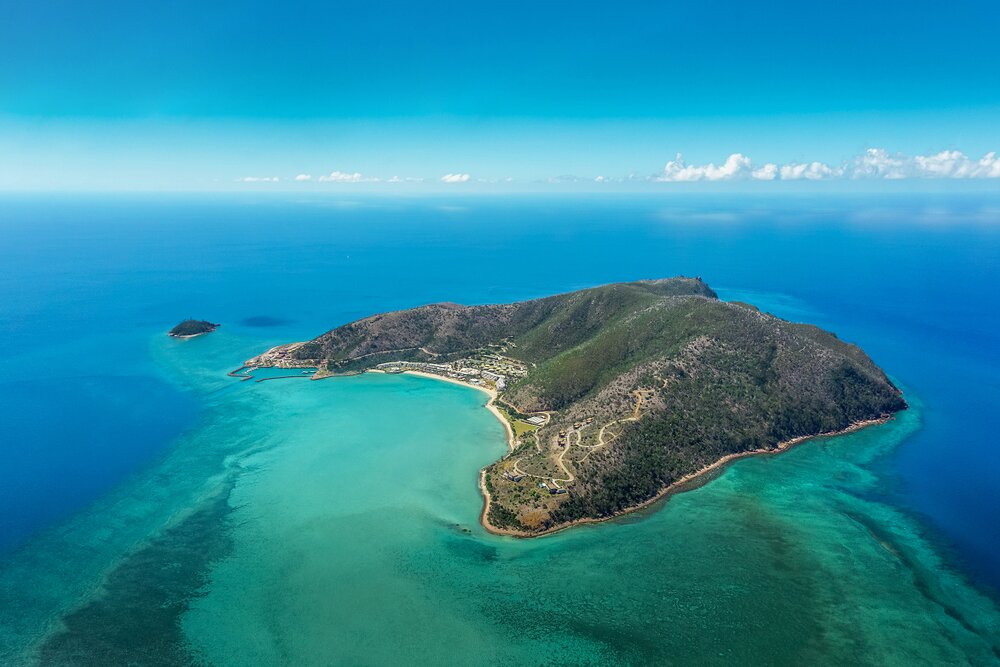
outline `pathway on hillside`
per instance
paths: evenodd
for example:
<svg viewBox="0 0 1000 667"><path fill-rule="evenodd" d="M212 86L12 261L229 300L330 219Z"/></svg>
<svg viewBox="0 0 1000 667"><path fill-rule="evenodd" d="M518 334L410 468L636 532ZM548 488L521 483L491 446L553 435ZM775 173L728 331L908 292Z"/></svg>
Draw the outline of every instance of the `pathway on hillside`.
<svg viewBox="0 0 1000 667"><path fill-rule="evenodd" d="M582 445L582 430L587 427L583 424L579 429L575 429L570 432L569 437L576 436L575 446L589 450L581 460L569 460L575 464L583 463L598 448L608 445L621 435L621 432L615 434L609 439L605 439L605 432L608 427L621 423L638 421L643 401L641 390L636 390L634 394L636 398L636 404L630 417L614 420L603 425L598 432L598 442L594 445ZM554 477L547 475L537 475L523 471L519 465L525 457L521 457L514 461L513 469L516 474L542 479L549 479L556 483L567 483L575 481L575 476L566 465L565 460L567 454L573 445L568 442L555 460L558 466L563 470L565 477ZM535 440L537 454L544 454L537 430L533 434ZM550 418L547 412L545 417Z"/></svg>

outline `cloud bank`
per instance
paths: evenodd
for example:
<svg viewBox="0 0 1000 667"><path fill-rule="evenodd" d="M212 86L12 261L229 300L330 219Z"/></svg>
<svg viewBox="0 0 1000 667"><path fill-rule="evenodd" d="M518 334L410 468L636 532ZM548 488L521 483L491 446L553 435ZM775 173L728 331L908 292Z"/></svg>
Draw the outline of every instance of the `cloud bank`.
<svg viewBox="0 0 1000 667"><path fill-rule="evenodd" d="M667 162L662 172L649 179L658 182L683 182L751 180L775 181L850 179L896 180L916 178L933 179L973 179L1000 178L1000 156L991 151L976 161L959 151L942 151L936 154L911 157L898 153L892 154L882 148L869 148L862 154L839 165L830 165L819 161L781 164L767 163L756 167L749 157L740 153L733 153L720 166L713 163L701 165L688 165L679 152L674 159Z"/></svg>
<svg viewBox="0 0 1000 667"><path fill-rule="evenodd" d="M366 183L379 182L381 179L374 177L367 177L357 172L351 173L338 171L334 171L329 174L320 176L318 180L322 182L351 183Z"/></svg>
<svg viewBox="0 0 1000 667"><path fill-rule="evenodd" d="M235 180L244 183L277 183L282 181L309 184L316 182L350 184L415 184L424 183L500 185L514 182L555 185L589 184L602 187L611 184L685 183L739 181L892 181L909 179L964 180L1000 179L1000 153L992 151L977 159L957 150L944 150L934 154L910 156L880 148L869 148L860 154L836 164L830 164L820 161L778 163L774 162L755 163L746 153L732 153L722 163L688 164L680 153L666 163L662 171L651 175L631 173L626 176L610 176L605 174L596 176L561 175L527 181L508 177L473 177L468 173L447 173L437 178L404 176L379 177L337 170L315 178L309 173L281 176L246 176Z"/></svg>

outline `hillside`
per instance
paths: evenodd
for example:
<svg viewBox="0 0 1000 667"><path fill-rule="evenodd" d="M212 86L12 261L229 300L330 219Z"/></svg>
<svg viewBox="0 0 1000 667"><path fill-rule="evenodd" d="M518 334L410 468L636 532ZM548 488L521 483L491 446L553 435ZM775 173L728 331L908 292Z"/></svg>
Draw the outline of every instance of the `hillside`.
<svg viewBox="0 0 1000 667"><path fill-rule="evenodd" d="M607 518L648 501L675 482L728 456L775 449L788 440L842 430L858 423L881 419L906 406L900 392L861 349L813 326L786 322L746 304L722 302L701 279L676 278L615 284L513 304L466 306L447 303L376 315L341 326L309 342L281 346L247 362L247 366L318 367L323 375L359 372L384 363L392 371L416 367L498 388L500 408L520 427L512 453L485 469L482 482L490 497L487 526L533 535L578 520ZM547 420L540 428L532 429L522 420L534 412Z"/></svg>

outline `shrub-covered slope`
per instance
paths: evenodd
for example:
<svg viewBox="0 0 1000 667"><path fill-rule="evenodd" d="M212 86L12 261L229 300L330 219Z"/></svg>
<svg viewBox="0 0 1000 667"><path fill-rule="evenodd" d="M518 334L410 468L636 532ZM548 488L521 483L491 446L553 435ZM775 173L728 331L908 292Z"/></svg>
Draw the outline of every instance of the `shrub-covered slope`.
<svg viewBox="0 0 1000 667"><path fill-rule="evenodd" d="M221 325L202 320L197 320L189 319L181 322L172 328L167 334L174 337L190 337L212 332Z"/></svg>

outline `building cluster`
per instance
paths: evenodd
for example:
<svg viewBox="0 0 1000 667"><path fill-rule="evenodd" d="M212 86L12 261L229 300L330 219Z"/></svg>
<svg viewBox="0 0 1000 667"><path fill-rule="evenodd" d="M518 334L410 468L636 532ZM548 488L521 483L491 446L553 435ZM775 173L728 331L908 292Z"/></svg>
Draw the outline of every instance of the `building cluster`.
<svg viewBox="0 0 1000 667"><path fill-rule="evenodd" d="M376 364L376 368L388 373L400 373L409 370L414 370L439 374L446 374L450 369L449 364L438 364L426 362L399 361Z"/></svg>
<svg viewBox="0 0 1000 667"><path fill-rule="evenodd" d="M507 387L507 380L505 376L494 371L482 369L476 365L474 360L461 360L448 364L414 361L404 361L388 362L377 364L376 368L387 373L401 373L405 371L420 371L440 375L454 379L459 379L474 385L482 385L484 380L492 383L499 392Z"/></svg>
<svg viewBox="0 0 1000 667"><path fill-rule="evenodd" d="M484 380L493 383L498 391L504 390L507 386L509 377L524 377L527 373L527 367L523 363L492 352L478 354L470 358L460 360L452 363L448 374L453 377L473 378L480 377ZM474 383L474 380L467 380Z"/></svg>
<svg viewBox="0 0 1000 667"><path fill-rule="evenodd" d="M493 351L499 349L506 351L506 347L489 346L476 352L472 356L446 364L412 361L404 361L380 363L375 367L388 373L399 373L409 370L416 370L441 375L455 379L459 379L474 385L492 384L499 391L506 389L509 383L509 378L519 378L528 375L528 368L526 364Z"/></svg>
<svg viewBox="0 0 1000 667"><path fill-rule="evenodd" d="M482 373L482 377L488 380L493 381L498 391L503 390L506 386L506 378L502 375L490 371L484 370Z"/></svg>
<svg viewBox="0 0 1000 667"><path fill-rule="evenodd" d="M514 359L498 354L491 352L479 354L475 359L468 360L472 363L483 370L508 377L523 377L527 375L528 369L524 363Z"/></svg>
<svg viewBox="0 0 1000 667"><path fill-rule="evenodd" d="M591 425L594 421L594 417L588 417L582 421L577 421L573 423L572 431L578 431L587 425ZM561 447L566 447L568 443L568 434L567 430L561 430L558 434L557 444Z"/></svg>
<svg viewBox="0 0 1000 667"><path fill-rule="evenodd" d="M539 483L538 487L548 491L550 495L566 494L568 491L564 488L559 485L553 478L548 483L544 482Z"/></svg>

